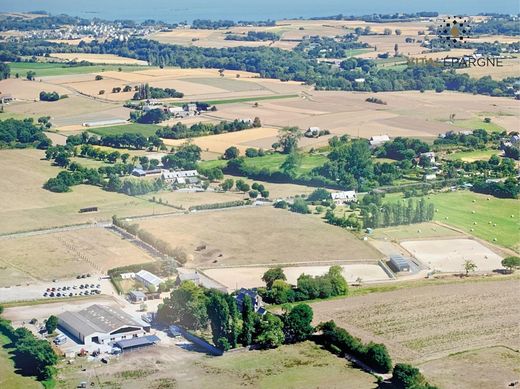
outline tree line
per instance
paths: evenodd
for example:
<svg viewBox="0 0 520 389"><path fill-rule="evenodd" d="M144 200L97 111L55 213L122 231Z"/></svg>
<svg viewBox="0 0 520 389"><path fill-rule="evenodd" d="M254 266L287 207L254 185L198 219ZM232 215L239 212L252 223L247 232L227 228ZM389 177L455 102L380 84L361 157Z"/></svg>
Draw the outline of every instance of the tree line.
<svg viewBox="0 0 520 389"><path fill-rule="evenodd" d="M378 204L376 203L370 203L362 207L363 225L366 228L376 228L392 226L405 225L425 222L433 220L435 212L435 208L433 203L427 203L425 199L421 198L418 202L410 198L406 204L402 202Z"/></svg>
<svg viewBox="0 0 520 389"><path fill-rule="evenodd" d="M137 87L137 90L132 99L133 100L163 99L164 98L180 98L185 97L183 93L171 88L166 88L150 87L148 83L141 84Z"/></svg>
<svg viewBox="0 0 520 389"><path fill-rule="evenodd" d="M210 135L241 131L247 129L261 127L261 121L257 116L252 122L236 119L230 122L223 121L217 124L200 122L192 125L189 127L184 124L179 122L171 127L167 127L157 130L156 134L158 137L170 139L182 139Z"/></svg>
<svg viewBox="0 0 520 389"><path fill-rule="evenodd" d="M277 41L281 39L279 34L267 31L249 31L245 34L226 34L225 40L240 41Z"/></svg>
<svg viewBox="0 0 520 389"><path fill-rule="evenodd" d="M7 42L0 43L0 50L12 53L16 55L35 56L61 52L109 53L147 61L154 66L178 66L184 68L213 68L231 70L241 70L259 73L263 77L299 81L315 85L317 89L338 90L372 91L433 90L440 92L447 90L488 95L513 97L519 87L513 83L514 79L498 81L486 76L476 80L465 74L458 73L453 69L444 69L438 66L409 64L407 68L401 71L376 67L373 61L367 66L348 70L334 69L328 64L318 62L304 52L288 51L270 47L203 48L194 46L188 47L160 43L155 41L138 38L131 38L127 41L114 40L103 42L95 41L76 46L41 41L19 42L21 43ZM360 78L366 79L363 83L356 82Z"/></svg>

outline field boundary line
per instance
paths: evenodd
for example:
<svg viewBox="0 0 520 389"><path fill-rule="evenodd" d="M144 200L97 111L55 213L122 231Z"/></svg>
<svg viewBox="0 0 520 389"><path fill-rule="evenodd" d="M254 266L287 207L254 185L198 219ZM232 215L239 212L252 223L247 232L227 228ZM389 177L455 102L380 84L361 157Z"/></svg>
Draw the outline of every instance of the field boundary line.
<svg viewBox="0 0 520 389"><path fill-rule="evenodd" d="M214 267L199 266L196 268L202 271L207 270L219 269L242 268L266 267L270 268L275 267L296 267L313 265L318 266L348 265L358 264L363 265L379 265L378 259L368 259L365 261L358 259L353 260L321 261L303 262L281 263L272 264L274 263L255 264L235 265L225 265Z"/></svg>

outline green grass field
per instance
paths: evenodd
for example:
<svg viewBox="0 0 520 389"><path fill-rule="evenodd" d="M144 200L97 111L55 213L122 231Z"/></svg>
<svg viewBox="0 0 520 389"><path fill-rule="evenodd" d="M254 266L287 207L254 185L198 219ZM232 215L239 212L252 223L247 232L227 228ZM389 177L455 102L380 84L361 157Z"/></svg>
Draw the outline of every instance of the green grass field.
<svg viewBox="0 0 520 389"><path fill-rule="evenodd" d="M267 169L272 172L279 171L283 163L288 156L284 154L274 153L275 154L266 155L262 157L250 158L246 158L246 166L254 168L259 170L263 169ZM327 160L326 156L318 154L314 155L306 154L301 154L303 155L301 166L296 170L297 175L308 173L316 167L322 166Z"/></svg>
<svg viewBox="0 0 520 389"><path fill-rule="evenodd" d="M471 162L479 160L489 160L490 157L494 155L500 155L502 151L489 149L490 150L478 150L466 152L458 152L446 155L446 158L450 160L455 160L459 159L467 162Z"/></svg>
<svg viewBox="0 0 520 389"><path fill-rule="evenodd" d="M94 128L89 128L87 131L101 136L112 135L120 135L124 133L132 133L141 134L147 137L154 135L160 127L156 125L152 124L144 124L133 123L126 125L118 125L106 127Z"/></svg>
<svg viewBox="0 0 520 389"><path fill-rule="evenodd" d="M6 347L11 341L5 336L0 334L0 388L13 389L41 389L42 385L32 377L25 377L15 373L14 363L9 353L13 349Z"/></svg>
<svg viewBox="0 0 520 389"><path fill-rule="evenodd" d="M347 361L334 355L311 342L305 342L292 345L285 345L275 350L256 351L245 353L226 354L222 357L207 359L204 364L219 374L225 373L231 383L240 383L244 386L267 389L284 388L377 388L376 379L361 370L351 367Z"/></svg>
<svg viewBox="0 0 520 389"><path fill-rule="evenodd" d="M285 154L273 153L260 157L250 158L246 158L245 166L259 170L266 169L272 172L280 171L281 166L287 157ZM314 155L307 154L303 154L302 163L300 167L296 171L298 175L308 173L316 167L322 166L327 160L326 156L318 154ZM204 168L211 168L218 167L222 168L226 166L227 162L226 160L212 160L210 161L204 161L199 163L200 166Z"/></svg>
<svg viewBox="0 0 520 389"><path fill-rule="evenodd" d="M434 203L436 211L434 220L456 227L468 234L510 249L520 252L520 200L510 199L501 199L468 191L439 193L427 196L426 201ZM394 202L402 198L402 194L392 194L385 197L386 202Z"/></svg>
<svg viewBox="0 0 520 389"><path fill-rule="evenodd" d="M66 63L43 63L39 62L35 63L27 62L18 62L14 63L10 63L9 65L11 69L11 77L15 77L15 73L19 73L20 77L25 78L28 71L34 71L37 77L55 76L77 74L96 73L106 71L116 71L120 68L126 72L136 71L144 69L148 69L151 68L147 66L131 65L116 65L110 64L104 65L82 66L67 66Z"/></svg>
<svg viewBox="0 0 520 389"><path fill-rule="evenodd" d="M482 118L475 117L475 118L464 120L455 120L454 125L458 127L470 130L479 129L483 129L487 131L496 132L501 132L505 130L504 128L492 122L490 123L485 123Z"/></svg>

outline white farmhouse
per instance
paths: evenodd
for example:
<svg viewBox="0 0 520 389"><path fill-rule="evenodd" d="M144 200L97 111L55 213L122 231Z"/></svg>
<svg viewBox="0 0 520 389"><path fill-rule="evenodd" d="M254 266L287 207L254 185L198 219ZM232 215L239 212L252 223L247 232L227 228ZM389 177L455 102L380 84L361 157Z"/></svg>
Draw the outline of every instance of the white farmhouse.
<svg viewBox="0 0 520 389"><path fill-rule="evenodd" d="M344 192L339 192L331 193L331 197L334 202L336 205L340 205L349 203L353 202L357 202L357 195L355 191L342 191Z"/></svg>
<svg viewBox="0 0 520 389"><path fill-rule="evenodd" d="M390 139L388 135L382 135L378 136L372 136L369 141L371 146L374 147L378 146L389 141L390 141Z"/></svg>

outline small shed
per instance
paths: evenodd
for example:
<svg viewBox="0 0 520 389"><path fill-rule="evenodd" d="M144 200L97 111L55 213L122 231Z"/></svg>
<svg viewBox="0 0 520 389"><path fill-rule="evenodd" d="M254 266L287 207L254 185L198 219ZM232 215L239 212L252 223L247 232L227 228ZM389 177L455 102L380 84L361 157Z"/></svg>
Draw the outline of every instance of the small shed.
<svg viewBox="0 0 520 389"><path fill-rule="evenodd" d="M411 268L410 263L407 259L400 255L393 255L391 256L390 257L389 266L391 267L393 271L398 272L410 272Z"/></svg>
<svg viewBox="0 0 520 389"><path fill-rule="evenodd" d="M132 303L141 303L147 300L147 298L145 294L143 292L139 291L131 291L129 294L129 298Z"/></svg>

